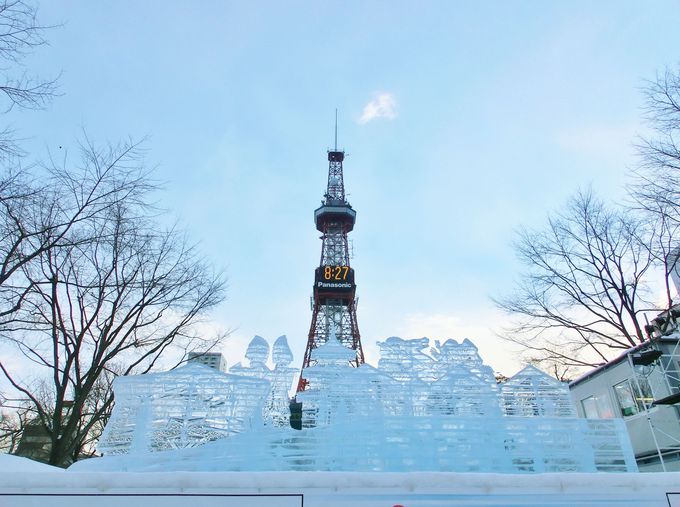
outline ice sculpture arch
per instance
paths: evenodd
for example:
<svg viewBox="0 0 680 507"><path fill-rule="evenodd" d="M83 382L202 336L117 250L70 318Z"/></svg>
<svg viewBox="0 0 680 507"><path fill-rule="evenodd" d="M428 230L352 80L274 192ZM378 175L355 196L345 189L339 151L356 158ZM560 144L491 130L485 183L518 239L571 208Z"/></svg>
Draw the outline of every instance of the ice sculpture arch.
<svg viewBox="0 0 680 507"><path fill-rule="evenodd" d="M356 354L332 337L312 352L315 364L306 370L309 387L297 396L302 405L302 431L288 427L288 393L296 370L289 366L293 358L285 337L278 338L272 347L261 337L253 338L246 353L247 364L237 364L226 374L193 365L164 373L117 379L114 385L116 407L98 448L106 454L145 453L157 452L169 468L212 470L283 470L549 472L633 471L637 469L623 421L576 419L567 386L530 365L499 386L471 340L433 342L426 338L411 340L392 337L378 344L381 354L377 368L366 364L354 369L349 362ZM142 461L120 458L126 469L143 468ZM162 450L204 445L188 456L189 449L159 454Z"/></svg>

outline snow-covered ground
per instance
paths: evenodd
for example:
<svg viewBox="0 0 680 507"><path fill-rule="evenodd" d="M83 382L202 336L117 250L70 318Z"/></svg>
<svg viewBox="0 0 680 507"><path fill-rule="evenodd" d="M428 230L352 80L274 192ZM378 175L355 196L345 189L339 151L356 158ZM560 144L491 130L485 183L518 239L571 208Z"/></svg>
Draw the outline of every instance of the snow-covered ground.
<svg viewBox="0 0 680 507"><path fill-rule="evenodd" d="M64 472L63 469L44 464L27 458L6 454L0 454L0 470L4 473L10 472L21 473L30 473L35 472L39 473L44 472Z"/></svg>

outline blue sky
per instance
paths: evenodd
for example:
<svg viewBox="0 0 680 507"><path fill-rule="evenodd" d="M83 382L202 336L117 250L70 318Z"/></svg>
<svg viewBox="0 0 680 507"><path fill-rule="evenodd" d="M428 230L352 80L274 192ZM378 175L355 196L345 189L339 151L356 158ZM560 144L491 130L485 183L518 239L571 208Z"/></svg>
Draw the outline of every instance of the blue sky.
<svg viewBox="0 0 680 507"><path fill-rule="evenodd" d="M636 163L632 142L643 131L640 88L660 70L680 63L680 6L675 2L506 2L173 2L42 2L39 15L44 24L64 24L48 33L49 44L26 60L27 70L49 77L62 71L60 95L46 111L12 112L7 118L37 158L62 146L74 156L83 130L97 143L148 135L147 158L165 184L160 203L185 226L215 265L225 269L229 278L228 300L212 315L215 325L235 329L224 348L231 365L255 333L271 340L284 333L300 362L311 317L309 297L321 246L312 216L324 192L327 170L326 149L332 145L334 109L339 108L339 146L347 151L344 182L358 217L353 239L359 300L358 321L369 360L377 358L376 342L391 336L472 339L492 367L511 375L519 366L510 347L493 336L506 319L494 309L489 297L509 292L519 269L510 244L519 225L538 226L577 189L588 185L611 199L621 198L628 169Z"/></svg>

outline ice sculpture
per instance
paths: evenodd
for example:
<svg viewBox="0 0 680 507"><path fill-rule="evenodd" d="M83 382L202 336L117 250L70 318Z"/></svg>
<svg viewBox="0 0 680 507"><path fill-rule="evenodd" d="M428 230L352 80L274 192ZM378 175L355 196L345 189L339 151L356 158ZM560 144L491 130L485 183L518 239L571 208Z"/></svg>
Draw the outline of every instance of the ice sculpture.
<svg viewBox="0 0 680 507"><path fill-rule="evenodd" d="M115 407L97 447L104 454L140 453L197 446L213 440L241 433L261 426L263 400L271 388L267 380L225 374L207 366L192 363L168 372L119 377L114 380Z"/></svg>
<svg viewBox="0 0 680 507"><path fill-rule="evenodd" d="M232 366L229 371L233 374L264 378L270 370L265 364L269 356L269 344L265 339L259 336L255 336L248 345L245 355L245 357L249 362L248 366L244 366L240 362Z"/></svg>
<svg viewBox="0 0 680 507"><path fill-rule="evenodd" d="M392 413L402 412L407 407L412 407L412 415L445 414L454 415L500 415L497 386L492 368L484 365L474 345L467 339L460 344L453 340L448 340L442 344L438 341L428 350L429 354L423 352L429 345L429 339L404 340L393 337L379 344L381 352L379 370L402 384L397 388L397 398L386 404L392 404ZM404 395L408 399L401 399Z"/></svg>
<svg viewBox="0 0 680 507"><path fill-rule="evenodd" d="M529 365L503 384L502 389L504 410L507 415L529 417L533 416L554 417L576 417L576 412L571 400L571 396L566 385L547 375L532 365Z"/></svg>
<svg viewBox="0 0 680 507"><path fill-rule="evenodd" d="M270 394L267 402L265 406L265 421L272 425L282 427L288 427L290 418L289 401L289 392L298 370L297 368L289 367L293 360L293 356L288 344L286 336L279 336L275 342L272 349L272 360L274 368L269 375L269 379L271 384Z"/></svg>
<svg viewBox="0 0 680 507"><path fill-rule="evenodd" d="M290 414L289 410L288 393L298 369L289 367L293 357L287 342L286 335L279 337L274 344L272 352L273 371L266 365L269 355L269 344L265 339L259 336L255 336L248 346L245 356L249 361L249 367L238 363L230 368L229 372L233 374L264 379L270 383L270 389L266 399L263 403L263 420L266 425L283 426L288 426Z"/></svg>
<svg viewBox="0 0 680 507"><path fill-rule="evenodd" d="M378 365L379 369L393 378L398 381L412 381L416 379L428 381L433 379L432 364L433 366L432 358L423 352L423 351L429 347L429 339L425 338L406 340L396 337L390 337L384 342L377 342L381 352L381 356Z"/></svg>
<svg viewBox="0 0 680 507"><path fill-rule="evenodd" d="M360 368L351 368L350 361L356 358L356 353L342 345L337 339L332 329L329 340L312 351L312 359L316 364L305 369L305 376L309 383L305 391L297 395L297 401L302 402L303 409L302 426L308 428L335 423L348 424L347 419L362 415L367 416L379 414L382 408L379 404L381 400L376 391L377 383L387 389L387 383L378 378L377 370L368 365L364 365Z"/></svg>
<svg viewBox="0 0 680 507"><path fill-rule="evenodd" d="M207 369L178 369L173 372L120 379L115 382L116 408L98 448L106 453L145 452L203 444L203 448L156 454L153 461L167 470L235 470L425 471L496 472L500 473L630 471L637 470L623 421L576 419L567 387L530 365L500 386L470 340L429 343L429 339L404 340L394 336L379 344L381 355L377 368L365 364L355 369L349 362L356 355L331 335L328 341L312 352L313 366L306 369L308 388L296 397L302 404L302 431L288 428L288 391L294 369L288 366L293 359L284 336L276 340L272 350L273 369L268 368L269 344L256 336L247 350L248 366L236 364L227 375ZM122 468L144 470L143 461L122 460ZM218 399L220 389L230 393Z"/></svg>

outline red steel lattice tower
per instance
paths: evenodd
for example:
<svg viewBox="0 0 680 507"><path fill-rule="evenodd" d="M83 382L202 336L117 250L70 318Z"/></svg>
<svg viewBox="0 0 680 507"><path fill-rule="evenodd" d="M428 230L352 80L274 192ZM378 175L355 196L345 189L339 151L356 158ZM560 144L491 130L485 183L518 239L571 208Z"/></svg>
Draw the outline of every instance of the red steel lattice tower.
<svg viewBox="0 0 680 507"><path fill-rule="evenodd" d="M314 213L316 227L322 234L322 244L320 264L315 273L313 292L313 314L300 376L296 392L304 391L308 383L305 377L305 369L313 364L312 351L334 335L341 344L356 351L356 357L350 362L356 366L365 363L356 316L356 289L354 271L350 266L350 259L347 234L354 228L356 213L346 198L343 177L344 151L338 151L336 141L336 148L328 153L329 164L327 190L321 205Z"/></svg>

